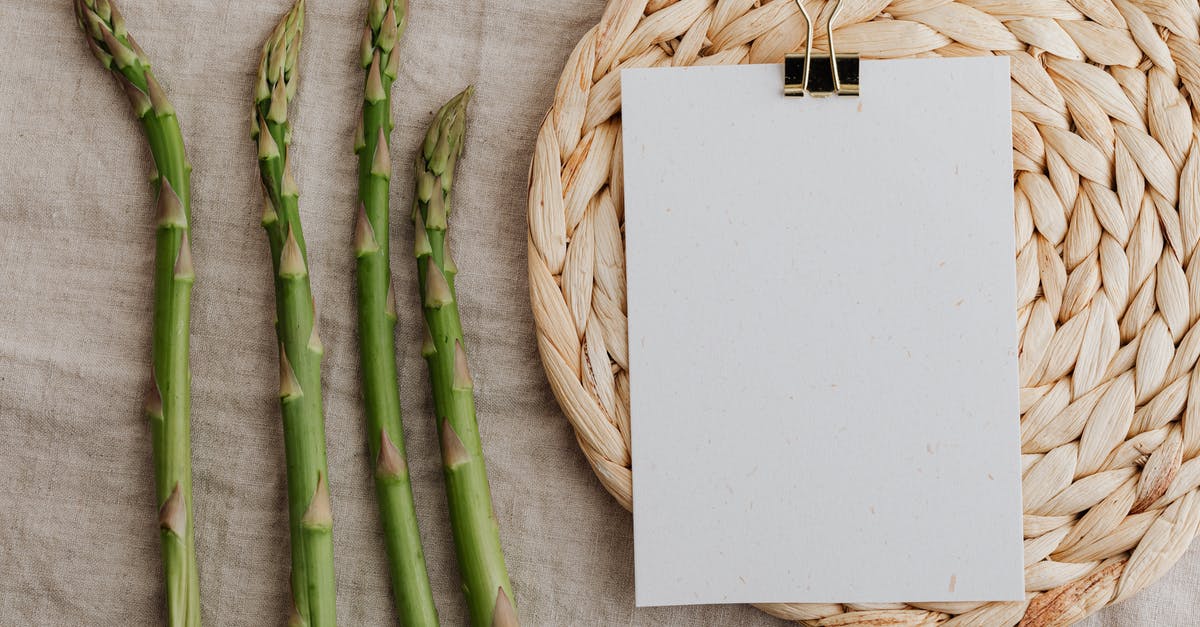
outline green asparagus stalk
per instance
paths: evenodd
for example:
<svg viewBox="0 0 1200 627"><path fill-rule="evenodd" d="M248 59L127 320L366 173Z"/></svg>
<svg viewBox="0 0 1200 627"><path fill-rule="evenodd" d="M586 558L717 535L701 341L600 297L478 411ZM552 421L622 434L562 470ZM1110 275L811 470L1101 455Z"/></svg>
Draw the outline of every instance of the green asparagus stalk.
<svg viewBox="0 0 1200 627"><path fill-rule="evenodd" d="M422 352L428 363L439 430L451 525L472 624L477 627L518 625L513 593L500 543L498 527L493 508L476 417L472 377L470 373L457 303L455 284L457 269L447 247L447 220L451 206L451 190L456 161L462 153L465 133L466 109L473 91L470 87L449 101L438 113L419 152L416 165L416 187L413 216L419 283L428 333Z"/></svg>
<svg viewBox="0 0 1200 627"><path fill-rule="evenodd" d="M423 553L405 452L395 357L394 329L396 317L389 259L389 187L391 172L389 136L393 126L391 118L391 87L396 78L399 59L398 43L406 23L407 0L369 0L367 18L361 41L361 61L366 74L362 115L354 146L359 159L359 205L355 235L361 360L369 449L375 464L375 485L385 537L394 600L401 625L415 627L439 624Z"/></svg>
<svg viewBox="0 0 1200 627"><path fill-rule="evenodd" d="M190 432L190 376L189 363L190 301L194 276L190 243L190 165L186 158L181 130L174 110L150 68L150 62L126 28L125 21L112 0L74 0L75 14L94 56L115 75L125 91L147 137L156 169L151 181L158 190L152 345L153 381L144 407L151 428L168 623L171 627L200 625L199 579L194 550Z"/></svg>
<svg viewBox="0 0 1200 627"><path fill-rule="evenodd" d="M305 0L298 0L290 12L280 21L263 47L253 109L252 138L257 141L260 172L265 194L265 206L262 224L267 233L275 276L277 334L279 343L280 391L288 485L292 564L291 583L294 604L288 625L315 627L333 626L336 622L332 527L321 388L320 364L323 353L309 279L307 252L299 214L299 194L289 161L290 128L287 107L295 95L299 79L297 63L304 24Z"/></svg>

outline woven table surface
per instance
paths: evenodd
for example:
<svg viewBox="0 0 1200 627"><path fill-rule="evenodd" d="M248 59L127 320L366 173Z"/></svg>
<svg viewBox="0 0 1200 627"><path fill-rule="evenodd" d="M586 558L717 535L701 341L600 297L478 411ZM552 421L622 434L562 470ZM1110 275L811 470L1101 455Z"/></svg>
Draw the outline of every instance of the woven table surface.
<svg viewBox="0 0 1200 627"><path fill-rule="evenodd" d="M1027 600L1018 603L778 604L759 606L775 616L816 625L1064 625L1131 596L1161 577L1185 553L1200 523L1200 370L1200 262L1193 262L1200 236L1200 163L1192 92L1200 91L1200 4L1181 0L844 0L832 32L839 52L857 52L865 58L1006 55L1011 61L1017 290ZM776 62L804 45L804 21L794 0L610 0L600 22L582 38L567 62L535 146L529 189L529 278L540 355L555 395L574 428L581 448L604 486L627 509L632 507L628 358L626 322L619 69L627 68ZM815 0L805 4L814 19L814 48L827 51L825 29L833 4Z"/></svg>

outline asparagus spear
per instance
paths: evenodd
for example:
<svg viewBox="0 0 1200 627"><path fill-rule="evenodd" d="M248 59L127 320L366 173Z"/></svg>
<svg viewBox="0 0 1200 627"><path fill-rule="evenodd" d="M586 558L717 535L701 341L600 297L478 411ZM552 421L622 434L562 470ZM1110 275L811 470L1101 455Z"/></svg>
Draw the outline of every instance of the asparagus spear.
<svg viewBox="0 0 1200 627"><path fill-rule="evenodd" d="M518 625L514 599L500 544L498 527L493 508L476 418L472 378L469 370L455 291L457 269L449 253L446 236L454 168L464 144L466 107L473 91L469 87L440 109L423 143L416 164L416 195L413 215L418 277L428 333L422 352L428 363L439 430L451 525L472 623L477 627Z"/></svg>
<svg viewBox="0 0 1200 627"><path fill-rule="evenodd" d="M438 625L438 619L421 544L405 452L395 357L394 327L396 319L389 258L389 185L391 174L389 136L393 126L391 119L391 87L396 77L399 58L398 43L406 22L407 0L370 0L361 43L362 65L366 71L363 110L354 148L359 158L359 206L355 236L362 377L369 450L376 465L375 484L384 531L395 605L401 624L409 627Z"/></svg>
<svg viewBox="0 0 1200 627"><path fill-rule="evenodd" d="M152 181L158 193L153 318L153 381L147 396L145 410L151 429L162 551L168 626L200 625L199 582L194 550L190 434L190 379L189 360L190 300L194 276L190 246L190 165L186 158L180 126L174 110L150 68L150 62L128 31L117 6L110 0L74 0L75 14L94 56L115 75L125 91L146 134L156 168Z"/></svg>
<svg viewBox="0 0 1200 627"><path fill-rule="evenodd" d="M294 607L288 624L315 627L332 626L336 623L332 528L321 389L320 363L323 353L309 279L307 253L299 215L299 196L288 158L291 130L288 120L288 105L295 95L299 78L297 64L304 22L305 0L298 0L289 13L280 21L263 47L253 110L252 138L257 140L259 165L265 193L265 207L262 223L268 236L275 276L277 332L279 342L280 390L288 486L292 563L291 583Z"/></svg>

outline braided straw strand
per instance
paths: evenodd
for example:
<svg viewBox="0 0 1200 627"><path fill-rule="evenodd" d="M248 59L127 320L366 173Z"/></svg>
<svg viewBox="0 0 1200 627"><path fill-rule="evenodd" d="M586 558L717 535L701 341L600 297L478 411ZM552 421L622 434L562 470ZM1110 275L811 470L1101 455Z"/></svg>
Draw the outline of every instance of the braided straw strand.
<svg viewBox="0 0 1200 627"><path fill-rule="evenodd" d="M1107 605L1125 600L1161 577L1183 555L1200 525L1200 259L1200 144L1196 139L1200 112L1191 95L1200 93L1200 4L1181 0L844 0L833 30L839 50L871 58L1006 55L1011 63L1017 290L1025 554L1027 599L1016 603L766 604L758 607L777 617L821 627L861 625L1038 626L1071 624ZM529 278L540 354L549 382L601 484L627 509L632 509L632 492L619 70L626 68L778 62L804 45L804 23L795 0L610 0L599 23L582 38L568 59L535 146L529 186ZM825 31L834 2L808 0L817 51L829 49Z"/></svg>

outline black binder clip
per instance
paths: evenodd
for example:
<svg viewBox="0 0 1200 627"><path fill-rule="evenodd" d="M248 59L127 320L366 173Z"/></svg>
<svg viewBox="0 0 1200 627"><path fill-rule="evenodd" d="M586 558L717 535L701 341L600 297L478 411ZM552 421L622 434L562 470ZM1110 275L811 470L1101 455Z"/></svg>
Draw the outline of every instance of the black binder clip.
<svg viewBox="0 0 1200 627"><path fill-rule="evenodd" d="M855 96L859 94L859 56L855 54L836 54L833 37L833 25L841 6L841 0L837 0L827 23L828 55L813 55L813 31L812 20L801 0L795 0L806 23L805 53L790 53L785 56L785 68L784 95L823 97L832 95Z"/></svg>

